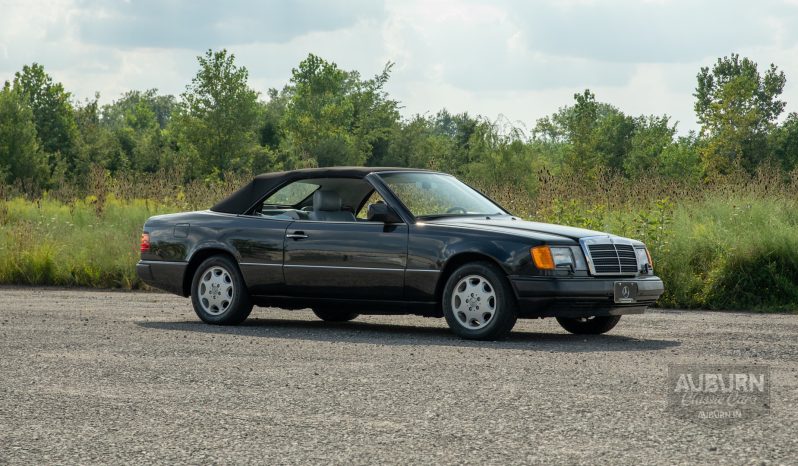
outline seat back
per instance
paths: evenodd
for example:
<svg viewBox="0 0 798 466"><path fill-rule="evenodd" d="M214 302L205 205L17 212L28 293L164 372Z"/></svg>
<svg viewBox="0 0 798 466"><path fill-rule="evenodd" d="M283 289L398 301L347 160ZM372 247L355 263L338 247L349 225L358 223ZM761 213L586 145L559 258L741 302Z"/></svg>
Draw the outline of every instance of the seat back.
<svg viewBox="0 0 798 466"><path fill-rule="evenodd" d="M347 221L356 222L354 214L348 211L342 210L342 204L340 196L334 191L317 190L313 196L313 210L309 216L309 220L326 221Z"/></svg>

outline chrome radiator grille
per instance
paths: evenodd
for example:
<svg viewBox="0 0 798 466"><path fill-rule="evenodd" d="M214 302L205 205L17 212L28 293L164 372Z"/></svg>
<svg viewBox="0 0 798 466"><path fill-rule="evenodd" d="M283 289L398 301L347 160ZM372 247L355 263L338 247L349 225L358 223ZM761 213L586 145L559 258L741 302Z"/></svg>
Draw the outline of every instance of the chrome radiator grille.
<svg viewBox="0 0 798 466"><path fill-rule="evenodd" d="M607 237L600 240L592 239L586 242L586 249L591 267L591 272L595 275L635 275L638 271L638 267L636 255L634 248L631 244L618 243Z"/></svg>

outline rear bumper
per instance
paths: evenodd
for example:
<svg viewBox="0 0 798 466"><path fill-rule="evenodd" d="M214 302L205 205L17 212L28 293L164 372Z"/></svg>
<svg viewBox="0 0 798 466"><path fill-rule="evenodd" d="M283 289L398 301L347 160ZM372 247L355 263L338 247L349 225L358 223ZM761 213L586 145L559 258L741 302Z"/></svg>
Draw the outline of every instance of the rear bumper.
<svg viewBox="0 0 798 466"><path fill-rule="evenodd" d="M153 287L183 296L184 295L183 284L184 276L188 263L184 262L154 261L140 260L136 266L136 271L139 278L145 283Z"/></svg>
<svg viewBox="0 0 798 466"><path fill-rule="evenodd" d="M663 281L655 276L641 278L627 279L622 278L570 277L509 277L516 294L519 304L520 317L579 317L617 315L641 313L649 306L655 303L664 291ZM615 281L637 282L638 290L637 302L625 304L615 303L613 297Z"/></svg>

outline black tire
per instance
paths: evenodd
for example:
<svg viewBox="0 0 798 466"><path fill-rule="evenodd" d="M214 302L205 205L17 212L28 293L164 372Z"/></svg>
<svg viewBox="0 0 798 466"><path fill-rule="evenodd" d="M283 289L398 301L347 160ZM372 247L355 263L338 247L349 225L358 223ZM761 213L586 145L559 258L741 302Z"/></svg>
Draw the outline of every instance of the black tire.
<svg viewBox="0 0 798 466"><path fill-rule="evenodd" d="M602 334L607 332L614 328L620 320L621 316L592 316L583 318L571 318L557 317L558 323L567 331L574 334Z"/></svg>
<svg viewBox="0 0 798 466"><path fill-rule="evenodd" d="M329 322L343 322L350 321L358 317L360 315L351 311L341 310L336 308L324 307L312 308L314 314L322 320Z"/></svg>
<svg viewBox="0 0 798 466"><path fill-rule="evenodd" d="M515 325L518 313L518 308L514 293L506 276L500 268L490 262L476 262L462 265L449 276L443 291L442 302L443 312L450 329L456 334L464 339L483 340L498 340L507 336ZM489 298L484 301L476 299L492 294L488 290L492 291L493 299ZM471 288L482 290L475 295L469 292ZM455 288L459 290L455 297ZM466 301L460 298L466 296Z"/></svg>
<svg viewBox="0 0 798 466"><path fill-rule="evenodd" d="M217 255L209 258L202 262L196 271L192 281L191 294L192 304L197 315L205 323L216 325L237 325L244 321L250 314L253 306L246 286L236 263L227 256Z"/></svg>

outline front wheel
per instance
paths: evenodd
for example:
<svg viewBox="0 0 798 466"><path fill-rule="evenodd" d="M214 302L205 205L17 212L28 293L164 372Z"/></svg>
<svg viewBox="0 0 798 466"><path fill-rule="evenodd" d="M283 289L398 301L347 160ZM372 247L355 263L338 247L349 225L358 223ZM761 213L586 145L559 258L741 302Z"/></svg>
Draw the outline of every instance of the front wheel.
<svg viewBox="0 0 798 466"><path fill-rule="evenodd" d="M513 291L503 271L493 264L484 261L464 265L455 270L448 279L443 292L442 303L444 316L451 330L462 338L478 340L497 340L506 337L512 329L517 319L517 305Z"/></svg>
<svg viewBox="0 0 798 466"><path fill-rule="evenodd" d="M621 316L589 316L591 317L571 318L557 317L558 323L567 331L574 334L602 334L607 332L614 328L620 320Z"/></svg>
<svg viewBox="0 0 798 466"><path fill-rule="evenodd" d="M192 282L191 296L194 309L199 318L208 324L225 325L235 325L244 321L250 314L253 306L250 300L248 291L237 266L231 259L225 256L217 255L206 259L197 269Z"/></svg>

